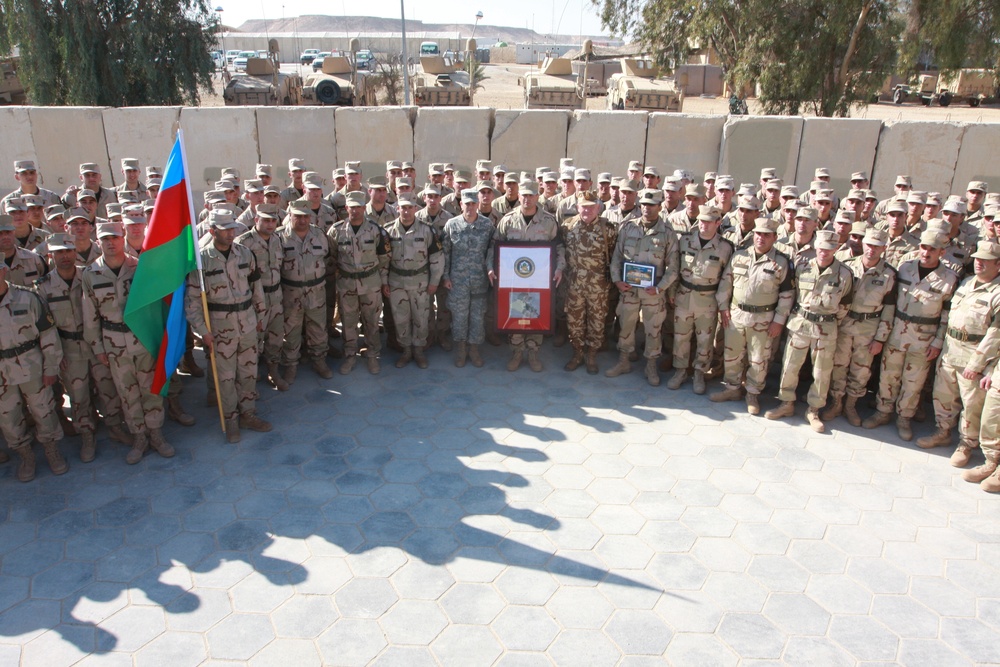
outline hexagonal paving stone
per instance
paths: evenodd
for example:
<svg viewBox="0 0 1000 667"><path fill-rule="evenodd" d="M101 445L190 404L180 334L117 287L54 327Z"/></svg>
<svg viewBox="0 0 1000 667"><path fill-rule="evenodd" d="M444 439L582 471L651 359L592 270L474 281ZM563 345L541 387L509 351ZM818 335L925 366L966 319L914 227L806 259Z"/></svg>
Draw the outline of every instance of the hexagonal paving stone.
<svg viewBox="0 0 1000 667"><path fill-rule="evenodd" d="M172 630L176 630L192 632L206 632L233 611L228 592L223 590L207 589L199 589L197 595L190 595L182 596L173 601L165 607L165 616L167 627Z"/></svg>
<svg viewBox="0 0 1000 667"><path fill-rule="evenodd" d="M437 604L431 601L413 600L402 600L381 618L380 623L389 641L394 644L406 644L429 645L448 624L448 620Z"/></svg>
<svg viewBox="0 0 1000 667"><path fill-rule="evenodd" d="M272 642L251 659L248 663L250 667L281 667L292 664L298 667L309 667L314 666L319 667L322 663L319 653L313 641L298 639L287 639L279 638Z"/></svg>
<svg viewBox="0 0 1000 667"><path fill-rule="evenodd" d="M139 606L129 606L102 622L100 627L104 632L98 634L98 650L105 651L112 650L127 652L133 652L144 646L165 631L164 612L158 608Z"/></svg>
<svg viewBox="0 0 1000 667"><path fill-rule="evenodd" d="M549 648L548 653L556 664L565 665L581 664L596 665L613 665L617 663L621 654L618 648L604 635L590 631L582 630L564 630L557 638Z"/></svg>
<svg viewBox="0 0 1000 667"><path fill-rule="evenodd" d="M663 653L673 637L673 632L662 620L658 615L651 611L631 610L617 610L605 628L605 632L626 655L659 655Z"/></svg>
<svg viewBox="0 0 1000 667"><path fill-rule="evenodd" d="M712 634L682 634L674 636L666 650L665 657L671 664L682 665L714 665L723 666L730 665L735 666L739 660L736 654Z"/></svg>
<svg viewBox="0 0 1000 667"><path fill-rule="evenodd" d="M883 625L873 618L862 616L834 616L829 631L829 637L840 645L859 660L881 661L891 661L896 659L898 648L899 638L891 632Z"/></svg>
<svg viewBox="0 0 1000 667"><path fill-rule="evenodd" d="M161 635L141 649L135 656L136 665L154 667L165 665L184 667L188 665L195 667L203 662L208 657L204 638L200 634L168 631Z"/></svg>
<svg viewBox="0 0 1000 667"><path fill-rule="evenodd" d="M802 594L783 594L777 593L770 596L763 609L763 614L771 621L791 635L804 635L821 636L825 635L831 618L830 614L807 596Z"/></svg>
<svg viewBox="0 0 1000 667"><path fill-rule="evenodd" d="M455 581L447 569L415 560L411 560L391 576L391 582L402 598L436 600L455 584Z"/></svg>
<svg viewBox="0 0 1000 667"><path fill-rule="evenodd" d="M346 618L378 618L397 601L398 597L388 581L377 579L356 578L341 588L335 595L337 607L341 614Z"/></svg>
<svg viewBox="0 0 1000 667"><path fill-rule="evenodd" d="M548 647L559 632L559 627L543 608L514 606L508 606L490 626L507 650L543 651Z"/></svg>
<svg viewBox="0 0 1000 667"><path fill-rule="evenodd" d="M341 618L317 640L324 664L367 664L384 649L387 643L382 630L375 620Z"/></svg>
<svg viewBox="0 0 1000 667"><path fill-rule="evenodd" d="M780 657L785 643L785 636L767 620L755 614L727 613L723 617L718 630L718 636L744 659L752 658L769 659L776 659Z"/></svg>
<svg viewBox="0 0 1000 667"><path fill-rule="evenodd" d="M562 627L585 629L598 629L603 626L614 610L604 597L596 590L588 588L563 586L556 591L545 605L549 612Z"/></svg>
<svg viewBox="0 0 1000 667"><path fill-rule="evenodd" d="M275 638L273 628L267 616L256 614L242 614L234 613L223 620L206 634L209 647L209 653L212 658L223 660L248 660Z"/></svg>
<svg viewBox="0 0 1000 667"><path fill-rule="evenodd" d="M445 664L480 665L491 665L501 653L502 649L492 634L487 628L476 626L451 625L442 632L431 646L431 650L440 661Z"/></svg>
<svg viewBox="0 0 1000 667"><path fill-rule="evenodd" d="M484 625L492 622L505 606L504 600L498 594L493 587L487 584L469 583L456 583L441 599L441 605L452 624L473 625Z"/></svg>

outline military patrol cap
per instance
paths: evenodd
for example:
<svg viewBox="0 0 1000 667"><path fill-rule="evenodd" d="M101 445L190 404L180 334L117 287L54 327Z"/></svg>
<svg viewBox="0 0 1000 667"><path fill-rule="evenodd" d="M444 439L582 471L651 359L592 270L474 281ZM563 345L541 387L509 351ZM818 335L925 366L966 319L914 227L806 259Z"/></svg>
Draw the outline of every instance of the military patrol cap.
<svg viewBox="0 0 1000 667"><path fill-rule="evenodd" d="M118 198L119 202L124 203L137 203L141 200L137 191L122 191L118 193Z"/></svg>
<svg viewBox="0 0 1000 667"><path fill-rule="evenodd" d="M590 170L585 168L574 169L574 181L592 181Z"/></svg>
<svg viewBox="0 0 1000 667"><path fill-rule="evenodd" d="M853 225L855 221L854 220L854 215L846 211L838 211L833 223L837 224L844 223Z"/></svg>
<svg viewBox="0 0 1000 667"><path fill-rule="evenodd" d="M476 172L491 171L491 160L481 159L476 161Z"/></svg>
<svg viewBox="0 0 1000 667"><path fill-rule="evenodd" d="M840 246L837 233L829 230L821 230L816 232L815 248L819 250L837 250Z"/></svg>
<svg viewBox="0 0 1000 667"><path fill-rule="evenodd" d="M41 196L37 195L24 194L21 197L22 202L24 203L26 207L44 207L44 201Z"/></svg>
<svg viewBox="0 0 1000 667"><path fill-rule="evenodd" d="M782 206L782 210L798 210L804 206L795 198L787 199Z"/></svg>
<svg viewBox="0 0 1000 667"><path fill-rule="evenodd" d="M473 182L470 172L460 171L455 173L454 179L455 183L465 183L470 184Z"/></svg>
<svg viewBox="0 0 1000 667"><path fill-rule="evenodd" d="M410 170L414 170L415 172L415 168L413 162L409 161L402 161L402 169L405 171ZM356 164L360 165L360 161Z"/></svg>
<svg viewBox="0 0 1000 667"><path fill-rule="evenodd" d="M79 167L79 174L93 173L101 174L100 169L98 163L82 163Z"/></svg>
<svg viewBox="0 0 1000 667"><path fill-rule="evenodd" d="M155 199L146 199L143 203L143 207L145 211L150 212L155 208Z"/></svg>
<svg viewBox="0 0 1000 667"><path fill-rule="evenodd" d="M760 203L756 196L750 195L745 196L740 196L738 203L738 207L742 209L758 211L760 210Z"/></svg>
<svg viewBox="0 0 1000 667"><path fill-rule="evenodd" d="M734 190L735 185L735 181L732 177L727 175L728 176L719 176L716 180L716 190Z"/></svg>
<svg viewBox="0 0 1000 667"><path fill-rule="evenodd" d="M274 184L270 184L263 189L264 195L271 194L280 194L281 190L278 186Z"/></svg>
<svg viewBox="0 0 1000 667"><path fill-rule="evenodd" d="M987 193L986 197L986 201L994 201L1000 204L1000 193Z"/></svg>
<svg viewBox="0 0 1000 667"><path fill-rule="evenodd" d="M664 184L662 188L665 191L676 192L680 191L680 182L670 177Z"/></svg>
<svg viewBox="0 0 1000 667"><path fill-rule="evenodd" d="M613 178L611 172L602 172L598 174L597 183L613 183Z"/></svg>
<svg viewBox="0 0 1000 667"><path fill-rule="evenodd" d="M426 183L423 189L417 194L420 196L434 195L441 196L442 192L441 188L435 184L431 183Z"/></svg>
<svg viewBox="0 0 1000 667"><path fill-rule="evenodd" d="M443 163L430 163L428 167L428 174L433 176L434 175L444 175Z"/></svg>
<svg viewBox="0 0 1000 667"><path fill-rule="evenodd" d="M685 198L690 197L705 198L707 195L706 190L703 185L693 183L689 183L685 188L684 194Z"/></svg>
<svg viewBox="0 0 1000 667"><path fill-rule="evenodd" d="M636 180L622 179L620 186L620 191L625 192L638 192L640 189L640 183Z"/></svg>
<svg viewBox="0 0 1000 667"><path fill-rule="evenodd" d="M506 166L501 164L497 164L499 165L494 166L492 172L494 176L502 174L506 174L508 170Z"/></svg>
<svg viewBox="0 0 1000 667"><path fill-rule="evenodd" d="M482 191L484 189L488 189L492 190L495 195L499 194L496 189L491 182L487 181L478 181L475 185L474 189L478 192Z"/></svg>
<svg viewBox="0 0 1000 667"><path fill-rule="evenodd" d="M16 231L11 216L4 214L0 214L0 232L6 231L11 232ZM7 264L0 262L5 268Z"/></svg>
<svg viewBox="0 0 1000 667"><path fill-rule="evenodd" d="M856 181L868 181L869 179L867 172L863 171L858 171L860 172L855 172L851 174L850 180L852 183Z"/></svg>
<svg viewBox="0 0 1000 667"><path fill-rule="evenodd" d="M893 199L888 205L886 209L887 214L895 212L903 213L907 213L908 209L905 200L901 199Z"/></svg>
<svg viewBox="0 0 1000 667"><path fill-rule="evenodd" d="M926 229L920 236L920 245L926 245L937 249L944 248L947 243L947 236L936 232L930 229Z"/></svg>
<svg viewBox="0 0 1000 667"><path fill-rule="evenodd" d="M970 256L975 259L994 260L1000 259L1000 244L988 241L979 241L977 244L977 251Z"/></svg>
<svg viewBox="0 0 1000 667"><path fill-rule="evenodd" d="M62 251L67 250L75 250L75 244L69 240L65 233L54 233L47 238L45 242L47 247L48 252Z"/></svg>
<svg viewBox="0 0 1000 667"><path fill-rule="evenodd" d="M225 202L225 197L223 192L216 190L211 190L205 192L203 196L204 202L207 204Z"/></svg>
<svg viewBox="0 0 1000 667"><path fill-rule="evenodd" d="M515 172L505 173L504 183L519 182L518 174Z"/></svg>
<svg viewBox="0 0 1000 667"><path fill-rule="evenodd" d="M703 181L706 182L715 182L718 176L717 172L706 172Z"/></svg>
<svg viewBox="0 0 1000 667"><path fill-rule="evenodd" d="M777 169L772 167L762 168L760 172L760 180L771 180L777 178Z"/></svg>
<svg viewBox="0 0 1000 667"><path fill-rule="evenodd" d="M120 218L123 214L123 204L118 202L111 202L106 205L106 209L109 220L116 217Z"/></svg>
<svg viewBox="0 0 1000 667"><path fill-rule="evenodd" d="M413 179L406 177L400 177L396 179L396 184L397 188L403 187L407 187L412 188L414 187Z"/></svg>
<svg viewBox="0 0 1000 667"><path fill-rule="evenodd" d="M45 216L47 220L51 220L58 217L64 217L66 212L66 208L59 204L54 204L46 207L45 212Z"/></svg>
<svg viewBox="0 0 1000 667"><path fill-rule="evenodd" d="M223 179L215 182L214 187L216 190L221 191L235 190L235 185L232 181L227 179Z"/></svg>
<svg viewBox="0 0 1000 667"><path fill-rule="evenodd" d="M948 212L956 214L965 215L967 212L967 207L965 203L960 200L949 199L944 205L941 212Z"/></svg>
<svg viewBox="0 0 1000 667"><path fill-rule="evenodd" d="M633 160L629 162L627 171L643 171L643 166L641 162L637 160Z"/></svg>
<svg viewBox="0 0 1000 667"><path fill-rule="evenodd" d="M321 176L316 172L308 171L303 174L302 178L303 188L306 189L318 189L322 190L323 186Z"/></svg>
<svg viewBox="0 0 1000 667"><path fill-rule="evenodd" d="M942 203L942 197L941 193L937 192L931 192L927 194L927 204L931 204L940 206Z"/></svg>
<svg viewBox="0 0 1000 667"><path fill-rule="evenodd" d="M444 163L443 168L443 170L445 174L452 173L456 170L453 163Z"/></svg>
<svg viewBox="0 0 1000 667"><path fill-rule="evenodd" d="M602 203L595 192L588 190L577 194L577 203L578 207L585 206L598 206Z"/></svg>
<svg viewBox="0 0 1000 667"><path fill-rule="evenodd" d="M376 176L378 177L373 177L368 180L367 185L368 189L387 189L385 178L380 176Z"/></svg>
<svg viewBox="0 0 1000 667"><path fill-rule="evenodd" d="M846 199L850 200L865 201L865 191L860 189L851 189L847 195Z"/></svg>
<svg viewBox="0 0 1000 667"><path fill-rule="evenodd" d="M365 196L363 192L355 191L356 192L351 192L346 195L346 206L351 207L362 207L366 206Z"/></svg>
<svg viewBox="0 0 1000 667"><path fill-rule="evenodd" d="M824 167L819 167L814 170L814 177L816 180L820 180L824 178L830 178L830 172L828 168Z"/></svg>
<svg viewBox="0 0 1000 667"><path fill-rule="evenodd" d="M857 221L852 223L850 235L855 236L863 236L867 233L868 229L868 224L864 221Z"/></svg>
<svg viewBox="0 0 1000 667"><path fill-rule="evenodd" d="M346 175L357 174L361 173L361 161L347 161L344 168Z"/></svg>
<svg viewBox="0 0 1000 667"><path fill-rule="evenodd" d="M751 183L741 183L739 188L736 194L738 197L745 196L756 195L756 188L755 184Z"/></svg>
<svg viewBox="0 0 1000 667"><path fill-rule="evenodd" d="M815 201L825 201L832 202L833 198L833 191L829 189L821 189L816 192L815 197Z"/></svg>
<svg viewBox="0 0 1000 667"><path fill-rule="evenodd" d="M8 213L12 211L26 211L27 208L22 199L18 197L12 197L7 199L5 203L5 213Z"/></svg>
<svg viewBox="0 0 1000 667"><path fill-rule="evenodd" d="M266 164L258 163L255 167L255 175L259 177L262 176L272 176L273 170L273 166L270 164Z"/></svg>
<svg viewBox="0 0 1000 667"><path fill-rule="evenodd" d="M139 160L135 158L121 158L121 170L139 170Z"/></svg>
<svg viewBox="0 0 1000 667"><path fill-rule="evenodd" d="M230 180L234 182L234 185L238 185L240 178L240 174L239 170L233 167L226 167L221 170L221 178Z"/></svg>
<svg viewBox="0 0 1000 667"><path fill-rule="evenodd" d="M662 203L662 195L660 191L653 189L644 189L640 191L639 202L641 204L654 205L658 205Z"/></svg>
<svg viewBox="0 0 1000 667"><path fill-rule="evenodd" d="M927 204L927 192L911 190L908 194L906 198L906 203L911 204Z"/></svg>
<svg viewBox="0 0 1000 667"><path fill-rule="evenodd" d="M990 204L983 207L984 218L995 218L997 214L1000 209L1000 207L995 204Z"/></svg>
<svg viewBox="0 0 1000 667"><path fill-rule="evenodd" d="M699 208L699 213L697 217L697 220L713 222L719 220L721 217L721 211L717 207L710 205L701 205Z"/></svg>
<svg viewBox="0 0 1000 667"><path fill-rule="evenodd" d="M685 169L676 169L673 173L673 177L683 180L692 181L694 180L693 175L689 170Z"/></svg>
<svg viewBox="0 0 1000 667"><path fill-rule="evenodd" d="M774 178L776 179L769 179L765 185L765 190L776 190L781 191L783 187L783 180Z"/></svg>
<svg viewBox="0 0 1000 667"><path fill-rule="evenodd" d="M574 159L569 157L565 157L560 159L560 169L575 169Z"/></svg>
<svg viewBox="0 0 1000 667"><path fill-rule="evenodd" d="M281 215L281 211L279 206L275 204L262 203L256 207L256 217L264 219L280 219Z"/></svg>
<svg viewBox="0 0 1000 667"><path fill-rule="evenodd" d="M912 187L912 178L908 175L897 175L895 182L895 185L898 186L903 185L908 187Z"/></svg>
<svg viewBox="0 0 1000 667"><path fill-rule="evenodd" d="M262 192L263 188L262 181L254 179L255 180L245 180L243 188L247 193Z"/></svg>
<svg viewBox="0 0 1000 667"><path fill-rule="evenodd" d="M478 190L466 189L461 191L461 201L463 204L472 203L478 203Z"/></svg>
<svg viewBox="0 0 1000 667"><path fill-rule="evenodd" d="M941 218L932 218L926 222L924 231L932 231L938 234L949 235L951 230L951 224Z"/></svg>
<svg viewBox="0 0 1000 667"><path fill-rule="evenodd" d="M796 215L796 219L802 218L803 219L808 219L813 221L817 221L818 217L818 210L814 208L810 207L801 207L798 211Z"/></svg>
<svg viewBox="0 0 1000 667"><path fill-rule="evenodd" d="M85 198L90 198L97 199L96 195L93 190L85 188L77 191L77 201L81 200Z"/></svg>
<svg viewBox="0 0 1000 667"><path fill-rule="evenodd" d="M970 181L967 188L967 191L977 191L985 193L988 191L988 184L983 181Z"/></svg>
<svg viewBox="0 0 1000 667"><path fill-rule="evenodd" d="M148 221L145 214L145 210L141 204L126 208L126 214L123 219L124 225L137 224L146 224Z"/></svg>
<svg viewBox="0 0 1000 667"><path fill-rule="evenodd" d="M343 168L337 168L332 171L332 178L335 180L339 178L345 178L346 176L345 172Z"/></svg>
<svg viewBox="0 0 1000 667"><path fill-rule="evenodd" d="M797 198L799 195L799 191L797 186L793 185L786 185L781 188L780 198Z"/></svg>
<svg viewBox="0 0 1000 667"><path fill-rule="evenodd" d="M871 200L877 201L879 198L876 191L872 189L866 189L865 192L865 197L866 201Z"/></svg>
<svg viewBox="0 0 1000 667"><path fill-rule="evenodd" d="M37 171L34 161L30 160L19 160L14 162L14 168L17 173L28 171Z"/></svg>
<svg viewBox="0 0 1000 667"><path fill-rule="evenodd" d="M402 170L402 162L398 160L386 160L386 171Z"/></svg>
<svg viewBox="0 0 1000 667"><path fill-rule="evenodd" d="M754 227L752 231L756 233L762 233L777 234L778 221L771 218L763 217L756 219Z"/></svg>
<svg viewBox="0 0 1000 667"><path fill-rule="evenodd" d="M885 246L888 242L888 231L877 229L873 227L866 230L862 242L865 244L876 246Z"/></svg>
<svg viewBox="0 0 1000 667"><path fill-rule="evenodd" d="M211 212L209 215L209 224L211 228L218 229L229 229L236 228L238 224L230 211L217 210Z"/></svg>
<svg viewBox="0 0 1000 667"><path fill-rule="evenodd" d="M154 188L158 190L161 188L162 183L162 179L158 178L152 178L148 180L146 186L148 190Z"/></svg>
<svg viewBox="0 0 1000 667"><path fill-rule="evenodd" d="M124 230L124 225L120 222L102 222L97 225L97 230L96 235L98 239L115 236L118 237L122 237L125 235Z"/></svg>
<svg viewBox="0 0 1000 667"><path fill-rule="evenodd" d="M648 175L650 176L659 177L660 173L657 167L653 166L647 166L643 172L644 177Z"/></svg>
<svg viewBox="0 0 1000 667"><path fill-rule="evenodd" d="M400 195L397 200L397 206L400 207L406 206L415 207L417 206L417 201L411 194L407 193L406 194Z"/></svg>
<svg viewBox="0 0 1000 667"><path fill-rule="evenodd" d="M288 172L299 171L306 171L305 160L301 158L293 158L288 161Z"/></svg>
<svg viewBox="0 0 1000 667"><path fill-rule="evenodd" d="M145 170L146 177L147 179L156 177L157 178L162 178L163 173L161 168L157 166L147 166Z"/></svg>
<svg viewBox="0 0 1000 667"><path fill-rule="evenodd" d="M307 201L299 199L289 202L287 209L288 215L299 215L308 216L312 214ZM350 202L352 195L360 195L360 193L354 192L348 194L348 202ZM362 205L364 205L364 197L361 195Z"/></svg>
<svg viewBox="0 0 1000 667"><path fill-rule="evenodd" d="M542 178L544 182L558 182L559 178L557 173L553 171L549 171L544 173Z"/></svg>
<svg viewBox="0 0 1000 667"><path fill-rule="evenodd" d="M520 183L519 187L519 191L521 195L538 195L538 188L535 182L528 181Z"/></svg>
<svg viewBox="0 0 1000 667"><path fill-rule="evenodd" d="M560 171L559 176L560 181L573 181L574 179L575 170L571 169L564 169Z"/></svg>

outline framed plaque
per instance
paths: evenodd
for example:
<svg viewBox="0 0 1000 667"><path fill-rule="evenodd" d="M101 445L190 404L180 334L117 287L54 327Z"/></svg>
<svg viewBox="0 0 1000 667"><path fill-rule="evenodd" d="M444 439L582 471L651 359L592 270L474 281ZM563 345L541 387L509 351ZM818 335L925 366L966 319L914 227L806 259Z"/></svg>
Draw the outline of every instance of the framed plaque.
<svg viewBox="0 0 1000 667"><path fill-rule="evenodd" d="M536 333L545 334L554 332L555 314L555 297L553 285L553 277L555 261L555 249L551 243L498 242L495 247L496 303L497 311L496 326L499 333Z"/></svg>
<svg viewBox="0 0 1000 667"><path fill-rule="evenodd" d="M642 288L655 287L656 269L653 265L642 264L630 262L623 262L623 274L622 281L631 286Z"/></svg>

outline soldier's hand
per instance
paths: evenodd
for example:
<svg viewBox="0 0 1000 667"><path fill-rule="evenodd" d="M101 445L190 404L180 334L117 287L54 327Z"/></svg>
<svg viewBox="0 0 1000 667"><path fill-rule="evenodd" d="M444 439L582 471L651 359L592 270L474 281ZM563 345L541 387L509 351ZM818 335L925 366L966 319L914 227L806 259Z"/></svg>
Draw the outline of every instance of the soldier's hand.
<svg viewBox="0 0 1000 667"><path fill-rule="evenodd" d="M784 328L782 324L773 322L768 326L768 336L771 338L776 338L780 336L783 329Z"/></svg>
<svg viewBox="0 0 1000 667"><path fill-rule="evenodd" d="M869 346L869 351L873 356L880 354L883 348L883 342L873 341Z"/></svg>
<svg viewBox="0 0 1000 667"><path fill-rule="evenodd" d="M74 194L81 189L78 185L71 185L66 189L65 194L67 196L73 194Z"/></svg>
<svg viewBox="0 0 1000 667"><path fill-rule="evenodd" d="M438 289L438 285L436 284L429 284L427 289L427 293L430 295L434 295Z"/></svg>
<svg viewBox="0 0 1000 667"><path fill-rule="evenodd" d="M623 281L619 281L614 283L621 293L626 293L630 290L631 286L627 283Z"/></svg>
<svg viewBox="0 0 1000 667"><path fill-rule="evenodd" d="M982 374L967 368L962 372L964 378L971 381L977 381Z"/></svg>
<svg viewBox="0 0 1000 667"><path fill-rule="evenodd" d="M259 333L264 331L264 323L262 320L258 320L256 327L256 331Z"/></svg>
<svg viewBox="0 0 1000 667"><path fill-rule="evenodd" d="M929 360L935 360L939 355L942 348L932 346L927 349L926 358Z"/></svg>
<svg viewBox="0 0 1000 667"><path fill-rule="evenodd" d="M731 321L731 315L729 310L719 311L720 321L723 328L728 328Z"/></svg>
<svg viewBox="0 0 1000 667"><path fill-rule="evenodd" d="M562 270L556 270L554 274L554 282L556 287L558 287L562 281L563 274Z"/></svg>
<svg viewBox="0 0 1000 667"><path fill-rule="evenodd" d="M446 278L443 282L444 287L448 290L452 290L452 281ZM489 274L491 286L493 283L493 273L491 272Z"/></svg>
<svg viewBox="0 0 1000 667"><path fill-rule="evenodd" d="M56 382L58 378L56 375L44 375L43 378L43 385L47 387L53 386Z"/></svg>
<svg viewBox="0 0 1000 667"><path fill-rule="evenodd" d="M68 366L68 360L64 357L60 363L60 371L66 371L66 370Z"/></svg>
<svg viewBox="0 0 1000 667"><path fill-rule="evenodd" d="M979 385L982 390L986 391L990 389L992 385L992 375L986 375L980 380Z"/></svg>
<svg viewBox="0 0 1000 667"><path fill-rule="evenodd" d="M390 296L390 287L387 285L383 285L381 289L383 295L387 298Z"/></svg>
<svg viewBox="0 0 1000 667"><path fill-rule="evenodd" d="M105 366L109 366L109 359L107 353L96 354L96 358L99 363Z"/></svg>
<svg viewBox="0 0 1000 667"><path fill-rule="evenodd" d="M494 285L496 281L496 276L494 271L490 270L487 275L490 283L490 285ZM446 281L445 287L450 290L451 288L450 281Z"/></svg>
<svg viewBox="0 0 1000 667"><path fill-rule="evenodd" d="M210 351L213 349L214 339L213 335L211 333L207 333L202 336L202 340L203 346L206 351Z"/></svg>

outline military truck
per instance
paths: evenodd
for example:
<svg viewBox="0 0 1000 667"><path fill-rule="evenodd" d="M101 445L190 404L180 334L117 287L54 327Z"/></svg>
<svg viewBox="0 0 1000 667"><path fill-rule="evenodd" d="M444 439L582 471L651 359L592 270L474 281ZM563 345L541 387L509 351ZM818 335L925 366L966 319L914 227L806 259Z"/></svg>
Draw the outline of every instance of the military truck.
<svg viewBox="0 0 1000 667"><path fill-rule="evenodd" d="M641 110L665 112L680 112L683 106L684 90L673 77L659 78L660 71L651 60L645 59L621 58L622 71L611 76L608 83L607 104L609 110Z"/></svg>
<svg viewBox="0 0 1000 667"><path fill-rule="evenodd" d="M303 105L363 106L375 104L375 90L365 73L357 71L349 57L345 56L326 56L323 60L320 70L306 77L302 93Z"/></svg>
<svg viewBox="0 0 1000 667"><path fill-rule="evenodd" d="M20 81L17 72L17 67L19 63L19 58L16 57L0 59L0 92L0 104L6 104L21 105L26 104L27 100L26 90Z"/></svg>
<svg viewBox="0 0 1000 667"><path fill-rule="evenodd" d="M245 72L234 74L223 91L224 105L231 106L255 105L272 106L295 106L301 103L303 86L302 77L296 73L280 73L276 52L272 52L269 58L248 57Z"/></svg>
<svg viewBox="0 0 1000 667"><path fill-rule="evenodd" d="M983 69L963 69L953 74L940 76L937 83L938 95L938 103L942 106L948 106L952 103L967 102L970 107L978 107L981 103L997 98L997 81L992 71Z"/></svg>
<svg viewBox="0 0 1000 667"><path fill-rule="evenodd" d="M414 103L418 106L469 106L471 101L469 89L469 75L460 64L442 56L421 56L419 70L411 76L411 81Z"/></svg>
<svg viewBox="0 0 1000 667"><path fill-rule="evenodd" d="M526 109L583 109L586 93L586 80L574 75L571 60L559 57L546 57L538 71L519 78L519 84L523 87Z"/></svg>

